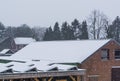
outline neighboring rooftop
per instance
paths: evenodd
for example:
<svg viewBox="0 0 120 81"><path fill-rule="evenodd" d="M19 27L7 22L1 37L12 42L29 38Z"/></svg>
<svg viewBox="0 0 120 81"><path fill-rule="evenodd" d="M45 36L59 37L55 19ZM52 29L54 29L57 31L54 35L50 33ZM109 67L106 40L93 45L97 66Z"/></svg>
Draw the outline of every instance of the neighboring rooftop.
<svg viewBox="0 0 120 81"><path fill-rule="evenodd" d="M12 50L8 49L3 49L0 53L1 54L5 54L9 53L13 54Z"/></svg>
<svg viewBox="0 0 120 81"><path fill-rule="evenodd" d="M16 37L18 38L14 38L15 43L18 44L28 44L32 42L35 42L35 39L28 37Z"/></svg>
<svg viewBox="0 0 120 81"><path fill-rule="evenodd" d="M0 53L3 54L4 54L10 50L11 49L3 49Z"/></svg>

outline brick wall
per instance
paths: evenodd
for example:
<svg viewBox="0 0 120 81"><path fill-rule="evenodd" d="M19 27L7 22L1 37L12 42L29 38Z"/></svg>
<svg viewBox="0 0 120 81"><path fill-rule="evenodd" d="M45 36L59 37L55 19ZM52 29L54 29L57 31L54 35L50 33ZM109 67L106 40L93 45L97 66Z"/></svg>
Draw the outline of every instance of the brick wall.
<svg viewBox="0 0 120 81"><path fill-rule="evenodd" d="M114 57L114 53L115 49L120 49L120 46L115 41L111 41L105 45L97 51L91 56L85 60L85 61L81 63L80 68L86 69L87 70L86 73L86 81L89 81L89 78L88 77L92 75L98 75L98 81L111 81L111 72L112 66L120 66L120 60L116 60ZM102 60L101 57L101 49L107 49L105 48L109 49L109 60Z"/></svg>

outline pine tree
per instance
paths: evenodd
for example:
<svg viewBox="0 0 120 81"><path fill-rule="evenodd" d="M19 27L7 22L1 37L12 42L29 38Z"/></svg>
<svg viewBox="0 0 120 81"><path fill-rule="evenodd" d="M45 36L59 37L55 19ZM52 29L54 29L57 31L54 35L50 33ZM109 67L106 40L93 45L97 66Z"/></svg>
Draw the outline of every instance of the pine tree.
<svg viewBox="0 0 120 81"><path fill-rule="evenodd" d="M73 29L69 24L68 26L69 38L70 40L74 40L75 38Z"/></svg>
<svg viewBox="0 0 120 81"><path fill-rule="evenodd" d="M47 28L43 38L44 41L48 40L48 35L49 31L48 28Z"/></svg>
<svg viewBox="0 0 120 81"><path fill-rule="evenodd" d="M53 40L53 32L51 27L49 27L48 29L47 27L45 34L43 38L44 41L49 41Z"/></svg>
<svg viewBox="0 0 120 81"><path fill-rule="evenodd" d="M5 27L0 21L0 30L4 30L5 28Z"/></svg>
<svg viewBox="0 0 120 81"><path fill-rule="evenodd" d="M67 24L69 23L65 22L62 24L61 32L62 36L62 40L70 40L74 39L74 32L71 26Z"/></svg>
<svg viewBox="0 0 120 81"><path fill-rule="evenodd" d="M0 38L3 38L4 36L5 31L5 27L0 21Z"/></svg>
<svg viewBox="0 0 120 81"><path fill-rule="evenodd" d="M114 38L114 27L111 25L109 25L107 31L107 37L108 39L113 38Z"/></svg>
<svg viewBox="0 0 120 81"><path fill-rule="evenodd" d="M86 21L83 21L82 24L82 29L81 27L82 32L81 39L89 39L88 36L87 24Z"/></svg>
<svg viewBox="0 0 120 81"><path fill-rule="evenodd" d="M118 15L114 21L113 21L112 25L109 26L109 30L108 37L111 38L115 39L116 41L120 42L120 19Z"/></svg>
<svg viewBox="0 0 120 81"><path fill-rule="evenodd" d="M76 39L81 39L81 34L82 34L81 30L81 26L78 20L76 19L71 23L74 33L75 40Z"/></svg>
<svg viewBox="0 0 120 81"><path fill-rule="evenodd" d="M61 34L58 22L56 22L54 26L53 33L53 40L60 40L61 38Z"/></svg>
<svg viewBox="0 0 120 81"><path fill-rule="evenodd" d="M61 31L62 35L62 40L67 40L68 39L68 35L67 32L68 26L67 22L64 22L62 25Z"/></svg>

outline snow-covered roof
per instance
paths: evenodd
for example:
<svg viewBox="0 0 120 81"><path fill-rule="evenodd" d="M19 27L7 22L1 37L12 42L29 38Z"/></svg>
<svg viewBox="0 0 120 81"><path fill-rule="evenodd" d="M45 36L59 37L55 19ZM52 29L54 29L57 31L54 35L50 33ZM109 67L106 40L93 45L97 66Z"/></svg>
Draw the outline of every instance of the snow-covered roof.
<svg viewBox="0 0 120 81"><path fill-rule="evenodd" d="M34 42L30 44L24 48L17 52L17 53L10 57L10 59L17 60L27 60L29 59L34 60L32 59L37 60L47 60L57 62L77 62L81 63L83 61L92 54L104 45L110 41L111 40L76 40L74 41L56 41L40 42Z"/></svg>
<svg viewBox="0 0 120 81"><path fill-rule="evenodd" d="M23 73L29 71L33 69L37 69L35 70L42 72L40 71L44 72L49 71L55 68L57 68L58 71L67 71L71 69L69 68L73 68L76 67L77 69L75 70L78 70L77 66L73 65L58 64L52 64L51 66L49 61L28 61L24 63L16 62L12 62L5 64L0 63L1 67L0 68L0 72L3 72L7 70L12 69L12 70L15 74L16 72L19 73Z"/></svg>
<svg viewBox="0 0 120 81"><path fill-rule="evenodd" d="M35 42L35 39L28 37L18 37L14 39L15 43L18 44L28 44L32 42Z"/></svg>
<svg viewBox="0 0 120 81"><path fill-rule="evenodd" d="M10 69L12 68L8 68L4 66L7 64L4 64L0 63L0 72L3 72Z"/></svg>
<svg viewBox="0 0 120 81"><path fill-rule="evenodd" d="M4 54L10 50L11 49L3 49L0 53L3 54Z"/></svg>
<svg viewBox="0 0 120 81"><path fill-rule="evenodd" d="M72 68L76 68L76 70L83 70L85 69L78 69L77 66L78 65L70 65L69 63L79 62L80 63L86 59L88 57L95 52L100 48L109 42L111 40L78 40L74 41L57 41L39 42L35 42L31 43L27 46L16 53L12 56L5 59L20 61L25 61L23 62L12 62L5 64L0 64L0 73L4 72L11 71L14 73L21 73L34 71L34 70L38 72L45 72L53 70L60 71L68 71L74 69ZM117 67L112 67L115 68Z"/></svg>
<svg viewBox="0 0 120 81"><path fill-rule="evenodd" d="M78 67L74 65L70 65L60 64L55 64L51 65L52 68L56 67L60 70L66 70L76 67L76 68Z"/></svg>
<svg viewBox="0 0 120 81"><path fill-rule="evenodd" d="M3 49L0 53L3 54L5 54L9 51L11 50L9 49Z"/></svg>
<svg viewBox="0 0 120 81"><path fill-rule="evenodd" d="M8 66L10 66L10 65L12 66L7 68L11 68L15 71L20 72L24 72L34 67L30 67L28 66L24 63L11 62Z"/></svg>

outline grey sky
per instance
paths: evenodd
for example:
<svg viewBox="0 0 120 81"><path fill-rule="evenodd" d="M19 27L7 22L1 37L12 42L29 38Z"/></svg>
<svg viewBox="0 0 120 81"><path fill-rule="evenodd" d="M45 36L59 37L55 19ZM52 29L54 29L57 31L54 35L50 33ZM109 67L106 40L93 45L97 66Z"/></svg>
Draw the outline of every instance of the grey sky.
<svg viewBox="0 0 120 81"><path fill-rule="evenodd" d="M55 25L53 24L57 21L61 23L61 22L68 21L70 23L72 21L76 18L82 21L88 17L92 10L96 9L101 11L105 14L112 20L118 15L119 17L120 13L120 0L0 0L0 21L7 26L18 26L25 23L31 26L46 26Z"/></svg>

